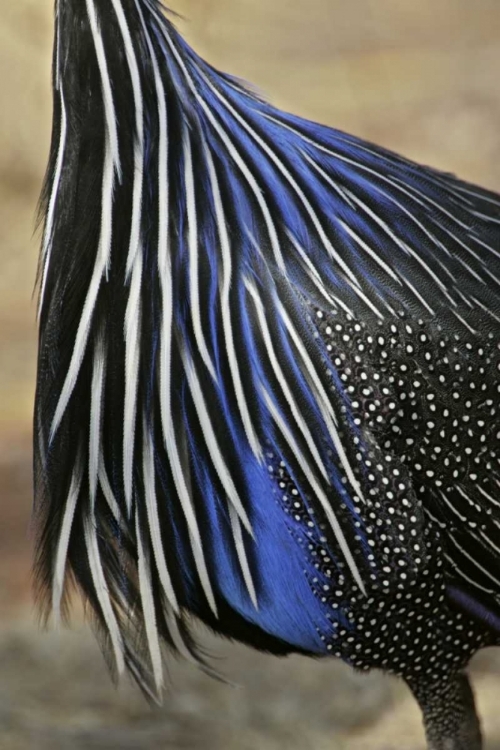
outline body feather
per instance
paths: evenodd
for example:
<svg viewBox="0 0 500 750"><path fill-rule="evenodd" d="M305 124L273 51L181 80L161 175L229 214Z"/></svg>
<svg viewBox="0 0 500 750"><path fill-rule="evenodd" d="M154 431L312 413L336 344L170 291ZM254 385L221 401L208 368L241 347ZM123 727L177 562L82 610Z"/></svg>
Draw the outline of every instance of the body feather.
<svg viewBox="0 0 500 750"><path fill-rule="evenodd" d="M500 331L500 197L349 136L276 110L237 81L212 69L184 43L156 0L57 0L54 69L54 131L43 201L45 229L40 265L40 341L35 424L36 515L39 529L37 564L41 588L51 590L53 608L58 611L69 569L109 638L119 673L125 662L148 693L162 689L161 639L183 654L197 654L185 624L192 613L220 632L275 652L336 653L335 634L353 626L348 612L377 596L390 604L429 573L464 596L453 598L482 617L485 606L498 617L500 602L499 528L498 379Z"/></svg>

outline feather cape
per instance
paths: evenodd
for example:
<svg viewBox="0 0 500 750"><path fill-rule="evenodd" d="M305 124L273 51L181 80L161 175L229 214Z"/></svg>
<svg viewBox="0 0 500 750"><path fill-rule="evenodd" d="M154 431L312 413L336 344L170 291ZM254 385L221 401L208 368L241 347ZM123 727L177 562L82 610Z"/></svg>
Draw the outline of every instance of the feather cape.
<svg viewBox="0 0 500 750"><path fill-rule="evenodd" d="M421 574L432 555L424 537L432 527L442 545L450 596L497 626L500 599L498 417L500 318L500 197L348 135L276 110L239 81L213 69L188 47L154 0L57 0L54 57L54 123L50 158L41 206L46 222L40 262L40 337L35 419L35 515L38 531L37 568L40 591L48 610L62 611L69 573L92 606L118 673L126 665L151 695L162 688L161 643L202 662L189 633L189 615L197 616L219 632L274 652L326 653L324 634L333 623L322 593L332 585L350 597L393 596ZM348 628L348 605L332 615ZM365 403L358 398L360 387L369 388Z"/></svg>

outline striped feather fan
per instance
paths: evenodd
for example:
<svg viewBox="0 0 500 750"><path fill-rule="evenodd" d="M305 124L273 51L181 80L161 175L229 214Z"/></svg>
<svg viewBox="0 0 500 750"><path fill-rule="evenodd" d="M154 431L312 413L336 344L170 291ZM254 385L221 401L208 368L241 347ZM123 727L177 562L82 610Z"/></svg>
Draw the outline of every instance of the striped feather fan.
<svg viewBox="0 0 500 750"><path fill-rule="evenodd" d="M326 653L329 629L350 626L345 606L328 612L323 593L335 581L350 602L393 594L419 577L443 543L448 578L474 609L488 596L490 617L499 603L498 524L498 371L500 332L500 198L339 132L278 111L238 81L211 68L187 46L155 0L57 0L54 63L54 125L50 160L42 199L45 227L40 264L40 342L35 421L35 455L38 583L48 611L62 612L70 575L92 607L118 674L127 666L149 695L162 690L162 644L203 663L189 632L189 616L199 617L215 630L273 652ZM471 449L458 466L431 466L431 457L448 450L453 436ZM481 348L482 369L474 366L469 397L453 378L454 366L465 367ZM465 398L472 403L474 426L452 423ZM358 399L360 387L372 388L373 411Z"/></svg>

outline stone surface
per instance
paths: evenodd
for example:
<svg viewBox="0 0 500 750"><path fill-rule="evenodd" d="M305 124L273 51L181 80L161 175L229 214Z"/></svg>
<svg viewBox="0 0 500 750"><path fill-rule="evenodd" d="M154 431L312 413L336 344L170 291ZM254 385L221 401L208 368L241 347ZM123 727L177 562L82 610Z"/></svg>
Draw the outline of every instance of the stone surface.
<svg viewBox="0 0 500 750"><path fill-rule="evenodd" d="M405 685L376 673L361 676L336 660L313 661L297 657L282 660L255 653L244 647L223 643L202 630L199 636L226 682L215 681L192 667L170 660L164 706L152 709L126 679L117 690L111 683L98 648L88 629L77 622L73 630L42 632L34 628L29 613L20 613L0 634L0 750L157 750L289 750L423 750L423 734L417 709ZM485 750L500 750L500 718L497 707L500 660L494 653L485 651L473 673L489 743Z"/></svg>
<svg viewBox="0 0 500 750"><path fill-rule="evenodd" d="M36 740L36 748L102 748L108 750L163 748L249 749L351 748L351 737L372 724L395 702L393 681L376 674L361 676L334 660L319 662L298 658L279 660L256 654L245 648L216 642L204 633L202 638L220 672L231 684L215 681L195 669L174 662L169 665L169 685L162 708L151 708L131 685L124 684L118 691L112 686L95 642L87 631L39 633L22 620L0 637L0 747L30 748Z"/></svg>

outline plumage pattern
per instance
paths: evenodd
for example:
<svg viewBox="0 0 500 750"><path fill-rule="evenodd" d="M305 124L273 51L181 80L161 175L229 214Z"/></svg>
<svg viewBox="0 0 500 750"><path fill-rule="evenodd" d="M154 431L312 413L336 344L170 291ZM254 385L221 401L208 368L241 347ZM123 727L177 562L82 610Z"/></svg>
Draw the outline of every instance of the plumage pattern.
<svg viewBox="0 0 500 750"><path fill-rule="evenodd" d="M194 614L219 632L273 652L333 653L362 668L379 666L404 676L413 686L422 673L430 684L463 667L475 649L498 639L500 620L499 460L500 276L500 197L336 131L278 111L236 80L211 68L186 45L155 0L57 0L54 63L54 126L50 160L42 199L45 227L40 264L40 342L35 421L35 455L38 582L56 615L63 605L69 571L94 611L119 674L126 665L149 695L162 690L162 643L204 664L189 635L189 617Z"/></svg>

